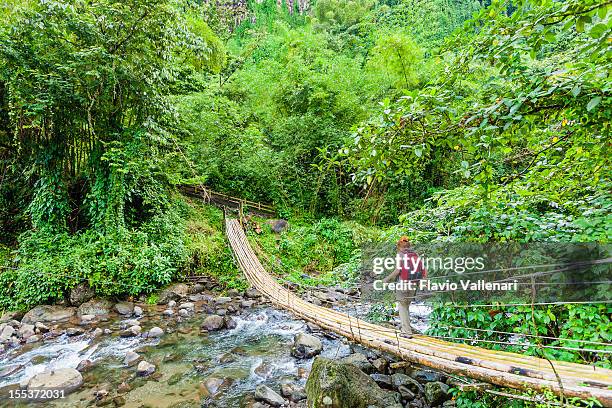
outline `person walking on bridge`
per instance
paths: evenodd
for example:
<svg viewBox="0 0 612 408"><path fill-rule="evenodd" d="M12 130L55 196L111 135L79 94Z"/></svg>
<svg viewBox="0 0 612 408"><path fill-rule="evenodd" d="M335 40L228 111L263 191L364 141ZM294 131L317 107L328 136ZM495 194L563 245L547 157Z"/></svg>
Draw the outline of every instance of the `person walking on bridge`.
<svg viewBox="0 0 612 408"><path fill-rule="evenodd" d="M398 264L396 270L386 277L383 281L390 282L397 280L397 284L405 284L403 285L396 285L395 293L398 306L401 325L402 336L406 338L411 338L413 332L410 323L410 313L409 308L411 303L415 298L417 290L416 286L419 280L426 278L427 274L423 261L413 249L408 237L402 236L397 243ZM413 282L414 289L410 289L406 287L402 288L402 286L407 286L408 282Z"/></svg>

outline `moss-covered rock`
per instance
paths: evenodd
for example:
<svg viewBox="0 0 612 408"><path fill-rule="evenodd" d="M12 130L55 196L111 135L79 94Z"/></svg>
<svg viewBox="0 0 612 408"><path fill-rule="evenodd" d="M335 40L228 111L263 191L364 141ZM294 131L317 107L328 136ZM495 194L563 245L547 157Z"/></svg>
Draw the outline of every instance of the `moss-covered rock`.
<svg viewBox="0 0 612 408"><path fill-rule="evenodd" d="M313 408L375 408L401 408L399 393L382 390L375 381L352 364L337 362L318 356L313 363L312 369L306 384L306 392L308 399L308 407Z"/></svg>

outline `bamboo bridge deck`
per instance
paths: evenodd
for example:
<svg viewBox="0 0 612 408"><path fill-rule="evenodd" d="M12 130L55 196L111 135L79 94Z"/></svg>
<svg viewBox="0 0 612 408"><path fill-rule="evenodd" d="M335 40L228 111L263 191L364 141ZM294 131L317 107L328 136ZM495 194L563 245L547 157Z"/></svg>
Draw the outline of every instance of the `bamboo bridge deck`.
<svg viewBox="0 0 612 408"><path fill-rule="evenodd" d="M370 323L332 309L315 305L305 301L282 286L265 270L249 243L240 222L236 219L227 218L226 223L226 234L239 266L251 284L277 306L287 310L299 317L352 340L373 348L396 355L404 360L459 375L502 386L525 390L530 389L541 391L550 390L565 397L596 398L606 407L612 407L612 370L591 366L559 361L551 361L535 357L500 351L496 351L468 345L449 342L422 335L416 335L410 339L400 337L398 331Z"/></svg>

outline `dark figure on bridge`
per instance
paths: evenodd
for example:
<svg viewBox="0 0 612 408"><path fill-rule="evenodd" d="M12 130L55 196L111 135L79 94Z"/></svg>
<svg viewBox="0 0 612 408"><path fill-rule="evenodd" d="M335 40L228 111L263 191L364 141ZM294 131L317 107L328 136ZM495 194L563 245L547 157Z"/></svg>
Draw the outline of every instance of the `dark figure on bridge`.
<svg viewBox="0 0 612 408"><path fill-rule="evenodd" d="M404 283L413 282L415 289L404 289L396 288L396 299L397 299L403 337L409 338L412 337L412 328L410 324L410 315L409 308L411 303L415 298L417 290L416 288L419 280L426 278L427 273L422 260L412 248L410 241L407 236L402 236L397 243L397 253L400 261L395 271L385 278L383 281L387 282L391 282L397 279L397 283Z"/></svg>

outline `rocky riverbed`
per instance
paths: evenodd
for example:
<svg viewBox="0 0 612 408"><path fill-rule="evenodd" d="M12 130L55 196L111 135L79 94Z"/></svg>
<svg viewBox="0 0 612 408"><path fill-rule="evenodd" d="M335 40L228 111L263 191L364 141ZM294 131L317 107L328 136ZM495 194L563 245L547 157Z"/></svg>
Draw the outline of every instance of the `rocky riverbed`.
<svg viewBox="0 0 612 408"><path fill-rule="evenodd" d="M450 406L447 379L445 375L399 361L393 357L354 344L273 308L252 289L242 294L232 290L223 297L204 290L204 286L177 284L160 293L158 305L90 299L78 307L40 306L24 314L4 314L0 329L0 406L24 406L33 402L6 398L17 392L51 387L64 392L64 398L43 401L41 405L54 407L113 406L140 407L243 407L262 408L272 406L299 407L409 407ZM351 294L339 289L306 294L324 303L359 314L367 312L364 308L351 303ZM417 305L414 326L423 325L427 314L419 314Z"/></svg>

